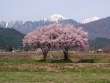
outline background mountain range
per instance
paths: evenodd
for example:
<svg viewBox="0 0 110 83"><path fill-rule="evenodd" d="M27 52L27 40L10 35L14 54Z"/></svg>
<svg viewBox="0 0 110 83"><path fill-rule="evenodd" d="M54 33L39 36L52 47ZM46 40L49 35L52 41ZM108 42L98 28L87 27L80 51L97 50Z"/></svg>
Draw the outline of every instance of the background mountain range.
<svg viewBox="0 0 110 83"><path fill-rule="evenodd" d="M64 25L66 24L70 24L76 26L76 28L78 27L82 27L84 31L88 32L90 43L90 47L93 48L97 49L100 48L110 48L110 44L109 46L110 40L110 17L106 17L108 18L104 18L95 20L91 19L93 20L86 23L80 23L72 19L61 19L59 20L58 18L57 23L59 23ZM7 22L9 23L2 21L0 23L0 47L2 47L2 45L8 45L14 47L16 47L18 44L21 45L20 41L21 42L24 35L25 34L26 34L45 25L49 25L57 21L43 20L39 20L41 21L28 21L24 22L20 21L12 22ZM8 42L17 42L19 43L14 43L15 45L15 46L8 43ZM1 43L4 41L8 41L7 42L6 44Z"/></svg>

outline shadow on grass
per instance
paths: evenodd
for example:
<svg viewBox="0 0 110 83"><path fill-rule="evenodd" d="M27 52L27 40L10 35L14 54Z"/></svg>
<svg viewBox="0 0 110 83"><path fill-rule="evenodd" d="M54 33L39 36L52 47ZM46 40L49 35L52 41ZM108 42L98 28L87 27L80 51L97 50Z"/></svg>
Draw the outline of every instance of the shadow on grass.
<svg viewBox="0 0 110 83"><path fill-rule="evenodd" d="M60 60L38 60L38 62L45 63L73 63L70 59L66 60L62 59L58 59Z"/></svg>
<svg viewBox="0 0 110 83"><path fill-rule="evenodd" d="M77 62L78 63L95 63L95 60L93 59L82 59Z"/></svg>

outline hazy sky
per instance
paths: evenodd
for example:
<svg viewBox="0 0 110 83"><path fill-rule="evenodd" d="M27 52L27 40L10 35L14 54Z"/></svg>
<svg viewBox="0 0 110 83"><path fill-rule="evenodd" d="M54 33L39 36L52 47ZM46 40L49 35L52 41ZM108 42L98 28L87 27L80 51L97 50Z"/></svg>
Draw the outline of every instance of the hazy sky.
<svg viewBox="0 0 110 83"><path fill-rule="evenodd" d="M11 20L39 20L41 18L51 16L53 14L60 14L67 18L73 18L71 19L79 20L84 17L89 17L93 16L104 17L110 16L110 0L0 0L0 20L10 21Z"/></svg>

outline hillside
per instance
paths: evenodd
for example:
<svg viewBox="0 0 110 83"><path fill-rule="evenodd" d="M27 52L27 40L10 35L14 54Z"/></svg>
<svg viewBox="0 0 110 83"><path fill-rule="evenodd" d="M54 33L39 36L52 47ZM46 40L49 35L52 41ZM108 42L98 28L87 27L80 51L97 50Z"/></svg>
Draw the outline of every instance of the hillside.
<svg viewBox="0 0 110 83"><path fill-rule="evenodd" d="M24 36L24 35L17 31L13 29L7 28L0 28L0 49L6 49L7 50L11 48L20 48L22 45L22 39Z"/></svg>
<svg viewBox="0 0 110 83"><path fill-rule="evenodd" d="M94 38L96 39L92 40L89 41L90 45L90 49L100 49L100 48L108 50L106 49L110 49L110 39L104 38Z"/></svg>
<svg viewBox="0 0 110 83"><path fill-rule="evenodd" d="M99 37L106 38L110 39L110 17L106 17L108 18L105 18L95 21L84 24L79 25L82 26L84 30L88 32L89 33L89 37L93 39Z"/></svg>

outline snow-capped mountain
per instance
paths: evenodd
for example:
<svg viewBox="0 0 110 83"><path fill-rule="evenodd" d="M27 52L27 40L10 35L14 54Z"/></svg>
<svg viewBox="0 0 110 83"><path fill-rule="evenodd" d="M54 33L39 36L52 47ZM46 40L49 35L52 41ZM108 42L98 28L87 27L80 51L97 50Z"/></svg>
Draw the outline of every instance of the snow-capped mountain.
<svg viewBox="0 0 110 83"><path fill-rule="evenodd" d="M84 23L80 23L72 19L65 18L65 17L61 15L55 15L57 14L50 16L48 20L48 16L46 21L45 19L43 20L35 21L31 21L21 22L23 21L10 22L6 23L8 22L0 22L0 27L8 28L12 28L24 34L26 34L35 30L36 29L43 27L41 26L49 25L53 23L59 23L64 25L69 24L73 25L77 27L79 26L84 28L83 29L89 33L89 37L91 38L102 37L106 38L110 38L110 34L109 36L110 30L110 17L99 19L101 18L97 17L88 18L82 21Z"/></svg>
<svg viewBox="0 0 110 83"><path fill-rule="evenodd" d="M81 20L82 25L83 24L95 21L100 20L100 17L99 17L93 16L95 17L84 18L86 19Z"/></svg>
<svg viewBox="0 0 110 83"><path fill-rule="evenodd" d="M64 25L67 24L71 24L75 26L79 25L80 24L76 21L72 19L68 19L63 16L59 14L55 14L53 15L52 15L42 20L36 21L27 21L23 23L18 23L18 22L15 24L14 24L13 28L17 30L18 31L19 31L24 34L26 34L38 28L41 28L42 26L49 25L55 23L59 23Z"/></svg>

